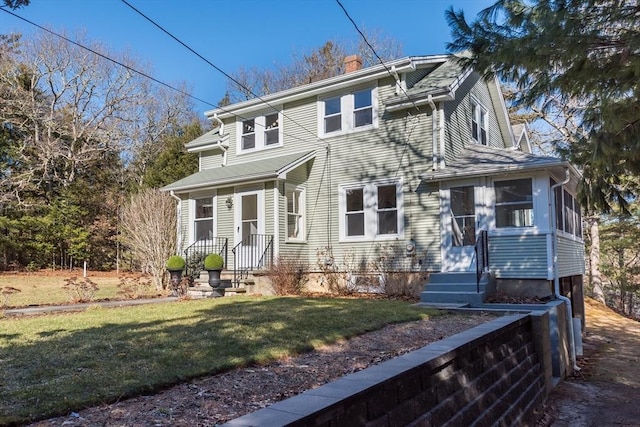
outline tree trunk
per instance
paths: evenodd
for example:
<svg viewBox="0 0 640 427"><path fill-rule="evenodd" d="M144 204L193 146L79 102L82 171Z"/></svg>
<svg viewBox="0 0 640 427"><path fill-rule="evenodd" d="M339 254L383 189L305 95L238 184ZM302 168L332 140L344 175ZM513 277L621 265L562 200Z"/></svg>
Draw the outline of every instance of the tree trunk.
<svg viewBox="0 0 640 427"><path fill-rule="evenodd" d="M600 273L600 248L599 225L599 218L595 216L587 218L587 221L589 225L591 245L590 246L589 260L590 268L590 285L593 298L602 303L606 304L602 285L602 281Z"/></svg>

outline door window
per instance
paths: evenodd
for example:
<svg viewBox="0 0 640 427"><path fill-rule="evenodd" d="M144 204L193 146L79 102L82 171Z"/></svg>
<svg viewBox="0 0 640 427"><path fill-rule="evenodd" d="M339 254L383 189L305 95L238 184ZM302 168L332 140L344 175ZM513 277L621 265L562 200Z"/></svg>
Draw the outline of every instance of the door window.
<svg viewBox="0 0 640 427"><path fill-rule="evenodd" d="M451 223L452 243L454 247L475 245L476 237L475 199L473 186L465 186L463 187L455 187L450 189L451 197L451 213L452 219Z"/></svg>

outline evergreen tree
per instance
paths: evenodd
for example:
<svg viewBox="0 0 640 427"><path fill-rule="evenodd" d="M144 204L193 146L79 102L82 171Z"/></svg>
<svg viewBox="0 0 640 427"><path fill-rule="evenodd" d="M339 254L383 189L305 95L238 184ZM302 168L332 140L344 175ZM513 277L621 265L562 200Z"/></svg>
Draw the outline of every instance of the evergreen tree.
<svg viewBox="0 0 640 427"><path fill-rule="evenodd" d="M461 61L488 76L496 74L502 79L515 85L518 91L514 102L517 107L545 107L545 100L553 96L560 104L573 106L575 117L579 119L579 130L574 138L563 138L555 141L558 151L582 167L584 175L582 196L585 206L594 210L608 210L611 202L617 201L624 206L631 195L638 188L625 186L623 180L626 175L637 175L640 171L640 81L640 16L637 3L626 0L501 0L481 12L473 22L468 23L462 11L448 10L446 16L452 29L453 41L447 47L454 52L465 52Z"/></svg>

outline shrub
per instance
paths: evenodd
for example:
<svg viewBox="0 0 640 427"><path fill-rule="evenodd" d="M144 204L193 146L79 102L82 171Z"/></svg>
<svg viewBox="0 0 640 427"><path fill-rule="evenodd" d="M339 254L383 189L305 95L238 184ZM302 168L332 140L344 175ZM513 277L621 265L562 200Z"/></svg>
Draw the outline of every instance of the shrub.
<svg viewBox="0 0 640 427"><path fill-rule="evenodd" d="M426 281L426 277L419 272L403 271L387 271L382 278L383 292L390 297L415 299L420 297L420 294Z"/></svg>
<svg viewBox="0 0 640 427"><path fill-rule="evenodd" d="M269 269L268 275L271 281L273 290L276 295L300 295L304 289L309 279L308 274L308 267L306 263L298 259L281 257L276 260Z"/></svg>
<svg viewBox="0 0 640 427"><path fill-rule="evenodd" d="M213 253L208 255L207 255L205 259L204 260L204 266L205 270L216 270L221 269L224 265L224 261L222 257L218 254L217 253Z"/></svg>
<svg viewBox="0 0 640 427"><path fill-rule="evenodd" d="M166 266L167 270L184 270L186 263L184 258L178 255L175 255L170 257L167 261Z"/></svg>
<svg viewBox="0 0 640 427"><path fill-rule="evenodd" d="M72 277L65 280L65 284L63 287L70 295L72 303L82 303L91 301L94 297L98 287L96 283L87 278L80 279L77 277Z"/></svg>
<svg viewBox="0 0 640 427"><path fill-rule="evenodd" d="M118 293L129 299L137 299L151 294L153 287L151 281L148 277L136 276L121 276L118 286Z"/></svg>

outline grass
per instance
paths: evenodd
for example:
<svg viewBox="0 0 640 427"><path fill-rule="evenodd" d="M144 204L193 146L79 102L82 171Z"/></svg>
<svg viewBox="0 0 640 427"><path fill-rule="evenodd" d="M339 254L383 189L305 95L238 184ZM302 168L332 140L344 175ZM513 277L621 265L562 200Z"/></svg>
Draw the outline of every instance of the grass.
<svg viewBox="0 0 640 427"><path fill-rule="evenodd" d="M399 301L327 298L235 297L227 298L163 303L114 309L96 308L82 313L49 315L30 318L2 318L0 324L0 424L18 424L63 414L86 407L157 390L196 377L213 374L236 367L269 362L275 359L309 350L320 345L380 328L387 324L417 320L433 314Z"/></svg>
<svg viewBox="0 0 640 427"><path fill-rule="evenodd" d="M0 274L0 288L11 287L21 290L0 299L0 309L5 308L23 307L31 305L60 304L72 303L74 297L69 291L64 289L65 280L74 277L82 280L83 271L58 271L54 273L46 271L35 273L20 273L16 274L6 273ZM94 300L115 299L123 299L118 286L122 277L132 277L124 274L119 277L115 274L95 272L90 272L88 278L97 284L98 288L93 298ZM150 286L148 293L153 294L153 290Z"/></svg>

